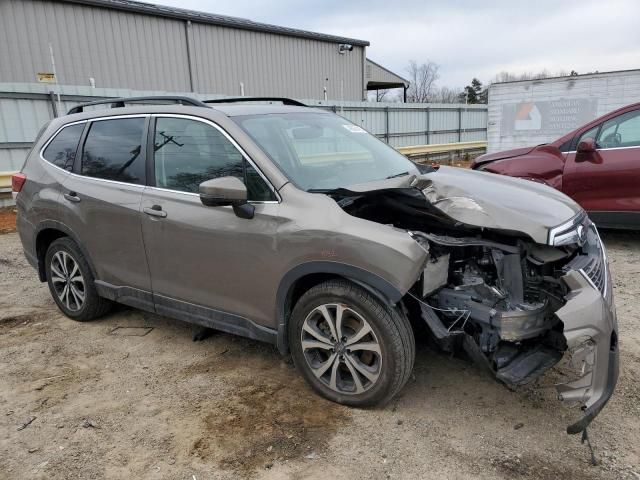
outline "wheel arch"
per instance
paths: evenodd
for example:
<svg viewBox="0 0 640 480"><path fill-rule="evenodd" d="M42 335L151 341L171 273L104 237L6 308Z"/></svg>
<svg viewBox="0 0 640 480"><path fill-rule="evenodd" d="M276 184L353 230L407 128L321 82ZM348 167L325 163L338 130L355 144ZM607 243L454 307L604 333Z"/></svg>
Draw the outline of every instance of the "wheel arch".
<svg viewBox="0 0 640 480"><path fill-rule="evenodd" d="M48 248L57 238L67 237L74 241L80 250L87 262L92 274L96 279L96 273L91 258L85 248L74 233L65 225L59 221L48 220L40 223L34 235L34 245L36 246L37 268L40 281L45 283L46 279L45 257Z"/></svg>
<svg viewBox="0 0 640 480"><path fill-rule="evenodd" d="M297 299L310 288L331 278L342 278L350 281L364 288L386 305L393 306L402 299L403 293L388 281L376 274L352 265L328 261L313 261L298 265L285 274L281 281L276 294L276 317L278 322L277 333L277 346L280 353L284 355L289 351L287 330L289 318Z"/></svg>

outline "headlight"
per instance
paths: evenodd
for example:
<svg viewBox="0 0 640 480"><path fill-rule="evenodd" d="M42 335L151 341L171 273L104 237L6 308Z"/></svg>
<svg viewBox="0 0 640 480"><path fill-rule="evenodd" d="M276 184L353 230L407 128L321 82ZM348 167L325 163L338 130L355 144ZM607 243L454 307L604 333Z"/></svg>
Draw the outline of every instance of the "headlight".
<svg viewBox="0 0 640 480"><path fill-rule="evenodd" d="M548 244L554 246L560 246L564 245L577 244L581 246L586 242L587 236L587 228L588 226L585 221L586 213L583 211L567 222L551 229L550 229L548 237Z"/></svg>

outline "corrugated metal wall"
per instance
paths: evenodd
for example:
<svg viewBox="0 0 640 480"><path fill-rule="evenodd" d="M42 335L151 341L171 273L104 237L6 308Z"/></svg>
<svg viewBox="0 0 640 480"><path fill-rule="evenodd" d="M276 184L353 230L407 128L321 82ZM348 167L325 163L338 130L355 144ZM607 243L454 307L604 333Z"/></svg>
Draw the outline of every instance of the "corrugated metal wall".
<svg viewBox="0 0 640 480"><path fill-rule="evenodd" d="M488 151L492 152L525 146L547 143L556 139L591 120L623 106L640 101L640 70L615 72L578 76L494 84L489 88L488 121ZM537 106L541 118L538 124L532 123L523 127L516 127L514 118L507 113L524 103Z"/></svg>
<svg viewBox="0 0 640 480"><path fill-rule="evenodd" d="M363 96L363 62L364 48L355 46L352 52L339 54L336 44L308 39L291 37L199 24L192 24L191 29L195 92L216 92L229 95L241 95L240 82L244 83L244 94L250 96L263 96L268 95L323 99L325 85L329 99L360 100Z"/></svg>
<svg viewBox="0 0 640 480"><path fill-rule="evenodd" d="M308 105L331 110L374 134L394 147L481 140L486 139L486 105L396 104L387 104L364 102L338 102L310 100L301 100ZM53 117L53 107L49 91L56 87L39 84L18 84L0 83L0 171L19 170L23 164L26 153L43 124ZM155 95L168 94L162 91L141 91L124 89L92 88L84 86L61 86L63 112L80 103L108 97ZM178 93L173 94L192 96L202 99L216 98L221 95Z"/></svg>
<svg viewBox="0 0 640 480"><path fill-rule="evenodd" d="M0 79L10 82L35 82L37 73L52 71L49 47L51 41L55 57L57 74L60 83L72 85L88 85L91 76L99 86L190 91L186 49L185 24L181 21L86 6L47 1L35 1L3 0L0 4L0 29L5 35L0 44Z"/></svg>
<svg viewBox="0 0 640 480"><path fill-rule="evenodd" d="M486 140L486 105L428 104L389 104L358 102L354 103L345 102L341 108L339 102L335 102L333 106L328 105L332 110L364 128L387 142L394 147Z"/></svg>
<svg viewBox="0 0 640 480"><path fill-rule="evenodd" d="M392 83L403 82L406 80L392 72L382 67L371 60L367 59L365 66L365 78L367 82L374 80L381 83Z"/></svg>
<svg viewBox="0 0 640 480"><path fill-rule="evenodd" d="M339 54L337 43L239 29L96 7L45 0L0 0L0 79L4 82L34 82L38 73L52 72L49 43L53 46L59 83L69 85L89 85L89 77L94 78L97 86L146 90L214 92L229 95L239 95L241 81L247 95L282 95L322 99L325 83L329 99L360 100L364 98L364 47L356 45L351 53Z"/></svg>

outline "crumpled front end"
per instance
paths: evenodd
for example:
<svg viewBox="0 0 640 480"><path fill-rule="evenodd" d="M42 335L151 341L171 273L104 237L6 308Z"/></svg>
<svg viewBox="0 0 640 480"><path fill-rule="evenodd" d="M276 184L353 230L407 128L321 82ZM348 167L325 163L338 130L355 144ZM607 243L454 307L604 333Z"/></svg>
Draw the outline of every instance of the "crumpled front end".
<svg viewBox="0 0 640 480"><path fill-rule="evenodd" d="M606 252L596 229L582 209L569 199L544 187L516 181L504 182L500 177L442 168L436 173L404 180L410 184L371 190L340 190L332 193L333 198L348 214L407 231L427 254L422 273L402 299L409 318L426 323L436 343L445 351L453 353L461 351L503 384L514 387L532 382L560 363L565 374L557 388L560 400L580 404L584 415L567 429L570 434L582 431L606 404L616 385L618 360L617 329Z"/></svg>
<svg viewBox="0 0 640 480"><path fill-rule="evenodd" d="M422 279L409 294L406 302L427 324L438 344L447 352L464 351L471 359L504 384L513 387L530 383L555 366L561 380L557 386L558 398L567 403L580 405L583 414L566 429L571 434L582 432L602 409L613 393L618 375L617 322L605 249L595 227L584 215L580 215L554 238L550 237L551 245L542 245L520 240L510 244L474 237L453 237L413 231L412 235L430 252Z"/></svg>

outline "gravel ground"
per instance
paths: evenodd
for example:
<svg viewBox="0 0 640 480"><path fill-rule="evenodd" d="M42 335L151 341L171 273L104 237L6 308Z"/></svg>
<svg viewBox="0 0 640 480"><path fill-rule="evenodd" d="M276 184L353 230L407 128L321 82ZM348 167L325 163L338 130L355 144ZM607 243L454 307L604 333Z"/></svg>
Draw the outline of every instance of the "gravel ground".
<svg viewBox="0 0 640 480"><path fill-rule="evenodd" d="M621 375L615 396L589 430L600 465L591 467L587 448L563 429L579 412L558 404L549 380L512 392L484 376L464 360L448 358L419 345L413 378L395 401L383 409L355 410L332 404L314 395L291 366L271 346L219 333L200 343L191 342L192 325L122 307L101 320L80 325L62 316L22 254L17 233L0 236L0 479L160 478L192 480L246 478L443 478L640 479L640 282L640 234L606 233L604 237L612 261L621 340Z"/></svg>

